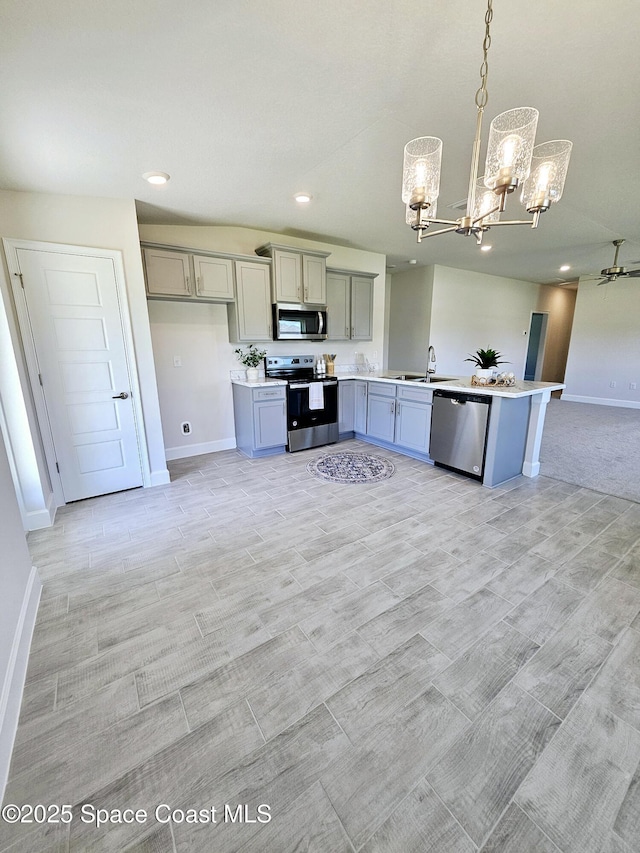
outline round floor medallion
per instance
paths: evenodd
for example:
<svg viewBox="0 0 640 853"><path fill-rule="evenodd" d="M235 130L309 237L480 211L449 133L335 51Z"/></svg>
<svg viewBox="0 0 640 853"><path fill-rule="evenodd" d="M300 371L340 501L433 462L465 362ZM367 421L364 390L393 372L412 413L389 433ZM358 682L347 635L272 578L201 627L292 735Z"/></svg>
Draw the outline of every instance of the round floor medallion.
<svg viewBox="0 0 640 853"><path fill-rule="evenodd" d="M317 478L337 483L363 483L379 481L391 477L394 472L394 465L387 459L363 453L343 452L327 454L307 463L307 471Z"/></svg>

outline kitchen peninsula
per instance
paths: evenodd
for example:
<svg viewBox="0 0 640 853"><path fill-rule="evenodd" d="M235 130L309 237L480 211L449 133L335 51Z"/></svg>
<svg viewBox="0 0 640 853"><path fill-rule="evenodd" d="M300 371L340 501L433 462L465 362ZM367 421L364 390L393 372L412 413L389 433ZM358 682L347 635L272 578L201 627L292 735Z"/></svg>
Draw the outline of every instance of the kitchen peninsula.
<svg viewBox="0 0 640 853"><path fill-rule="evenodd" d="M432 463L429 450L433 396L435 390L490 397L491 410L487 431L484 469L481 480L484 486L494 487L519 475L535 478L540 472L539 454L547 404L553 391L564 389L564 384L523 381L517 381L514 386L472 386L470 377L438 378L427 383L415 376L389 371L338 375L340 392L339 415L341 439L355 437L379 446ZM281 428L271 430L277 441L269 447L263 443L258 447L247 446L246 409L236 421L236 434L244 437L237 446L248 455L285 452L286 414L283 406L285 391L284 387L278 399L282 421ZM246 395L258 395L254 405L260 405L265 387L286 386L286 382L266 379L253 384L241 379L233 379L234 386L243 387Z"/></svg>

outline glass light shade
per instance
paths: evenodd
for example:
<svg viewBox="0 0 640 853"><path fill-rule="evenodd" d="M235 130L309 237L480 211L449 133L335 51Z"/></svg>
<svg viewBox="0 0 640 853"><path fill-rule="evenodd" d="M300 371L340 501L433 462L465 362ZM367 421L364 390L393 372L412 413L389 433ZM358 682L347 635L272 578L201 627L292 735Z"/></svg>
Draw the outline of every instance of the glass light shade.
<svg viewBox="0 0 640 853"><path fill-rule="evenodd" d="M477 180L476 187L476 191L474 208L472 212L472 218L475 220L487 212L498 206L500 202L499 198L492 189L486 188L484 176ZM497 210L489 215L484 217L482 221L483 226L499 221L501 211Z"/></svg>
<svg viewBox="0 0 640 853"><path fill-rule="evenodd" d="M418 205L426 203L433 205L438 198L439 190L442 149L442 140L435 137L421 137L410 141L405 146L404 153L402 199L408 205Z"/></svg>
<svg viewBox="0 0 640 853"><path fill-rule="evenodd" d="M491 122L485 169L485 185L491 189L510 186L511 190L528 177L529 173L539 113L535 108L521 107L504 112L496 117Z"/></svg>
<svg viewBox="0 0 640 853"><path fill-rule="evenodd" d="M420 215L419 226L417 222L418 211L411 208L409 204L406 205L406 224L411 226L415 231L419 227L427 227L432 219L436 217L437 211L437 200L429 208L419 210Z"/></svg>
<svg viewBox="0 0 640 853"><path fill-rule="evenodd" d="M567 140L554 140L537 145L534 149L530 174L523 186L521 198L522 202L529 212L548 209L550 203L559 201L562 195L567 173L572 147L572 142Z"/></svg>

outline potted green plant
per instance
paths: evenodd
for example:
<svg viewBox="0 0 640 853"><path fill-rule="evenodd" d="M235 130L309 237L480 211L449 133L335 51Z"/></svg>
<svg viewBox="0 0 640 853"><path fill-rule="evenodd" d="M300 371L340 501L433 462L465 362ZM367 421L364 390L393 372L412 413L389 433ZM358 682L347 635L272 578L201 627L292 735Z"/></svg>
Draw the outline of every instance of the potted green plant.
<svg viewBox="0 0 640 853"><path fill-rule="evenodd" d="M261 363L266 355L266 350L259 350L254 344L250 344L245 352L242 348L236 348L235 353L239 361L246 367L247 381L254 382L258 381L258 367Z"/></svg>
<svg viewBox="0 0 640 853"><path fill-rule="evenodd" d="M470 355L465 361L469 361L476 364L476 377L488 379L492 378L498 365L506 362L501 359L502 354L491 348L485 349L478 349L474 355Z"/></svg>

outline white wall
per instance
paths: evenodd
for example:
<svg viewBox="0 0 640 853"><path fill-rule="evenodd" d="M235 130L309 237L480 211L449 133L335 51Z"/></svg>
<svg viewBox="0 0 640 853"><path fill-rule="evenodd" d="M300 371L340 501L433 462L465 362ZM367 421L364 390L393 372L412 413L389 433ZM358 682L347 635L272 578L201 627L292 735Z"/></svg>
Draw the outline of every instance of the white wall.
<svg viewBox="0 0 640 853"><path fill-rule="evenodd" d="M637 279L624 278L598 287L594 281L580 281L575 311L565 379L567 386L562 399L636 408L640 408L640 285ZM637 384L635 390L628 387L633 383Z"/></svg>
<svg viewBox="0 0 640 853"><path fill-rule="evenodd" d="M171 459L235 446L230 370L243 369L233 353L238 344L229 343L225 305L191 304L150 300L148 304L167 456ZM337 353L336 368L356 363L356 353L362 353L372 362L383 363L385 308L385 255L252 229L215 226L169 226L140 224L139 228L141 241L255 257L255 248L269 242L331 252L326 264L330 267L378 274L374 284L374 336L372 342L272 342L259 345L270 354L297 353L306 354ZM180 422L190 420L193 430L190 437L180 434ZM173 368L174 355L182 358L182 368Z"/></svg>
<svg viewBox="0 0 640 853"><path fill-rule="evenodd" d="M41 586L37 573L32 567L3 439L0 435L0 554L0 798L1 802L8 771L11 752L16 729L29 648Z"/></svg>
<svg viewBox="0 0 640 853"><path fill-rule="evenodd" d="M431 311L433 288L434 266L412 268L395 274L391 278L389 302L389 325L388 364L390 369L420 372L426 371L428 348L430 344Z"/></svg>
<svg viewBox="0 0 640 853"><path fill-rule="evenodd" d="M168 482L153 357L134 200L94 198L0 191L0 236L4 237L119 250L122 254L125 268L126 284L145 423L145 432L150 464L152 485ZM28 418L33 444L32 448L37 469L33 474L38 477L44 491L50 490L39 439L36 420L21 353L21 346L14 315L6 262L4 258L0 273L0 289L3 299L0 308L6 315L6 326L0 325L3 348L7 351L7 329L11 339L10 349L17 355L8 377L0 371L0 393L7 413L10 405L24 406L23 418ZM14 448L19 436L18 429L9 424L11 444ZM24 401L16 400L16 376L24 394Z"/></svg>
<svg viewBox="0 0 640 853"><path fill-rule="evenodd" d="M482 274L436 265L433 274L433 294L429 340L436 350L438 374L471 375L475 369L473 364L463 360L480 348L497 349L509 363L502 368L513 372L522 379L525 364L531 313L536 308L539 285L525 281Z"/></svg>

